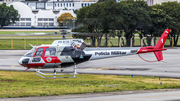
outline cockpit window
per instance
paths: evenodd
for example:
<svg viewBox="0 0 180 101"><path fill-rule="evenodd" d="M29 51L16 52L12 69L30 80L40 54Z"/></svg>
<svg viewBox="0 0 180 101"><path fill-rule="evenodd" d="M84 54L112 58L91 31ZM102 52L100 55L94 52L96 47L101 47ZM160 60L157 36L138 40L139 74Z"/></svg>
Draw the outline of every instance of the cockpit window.
<svg viewBox="0 0 180 101"><path fill-rule="evenodd" d="M56 50L55 48L46 48L45 55L46 56L55 56Z"/></svg>
<svg viewBox="0 0 180 101"><path fill-rule="evenodd" d="M29 51L23 56L29 57L32 57L34 55L36 48L37 47L34 47Z"/></svg>
<svg viewBox="0 0 180 101"><path fill-rule="evenodd" d="M43 48L39 48L36 53L35 56L41 56L43 52Z"/></svg>

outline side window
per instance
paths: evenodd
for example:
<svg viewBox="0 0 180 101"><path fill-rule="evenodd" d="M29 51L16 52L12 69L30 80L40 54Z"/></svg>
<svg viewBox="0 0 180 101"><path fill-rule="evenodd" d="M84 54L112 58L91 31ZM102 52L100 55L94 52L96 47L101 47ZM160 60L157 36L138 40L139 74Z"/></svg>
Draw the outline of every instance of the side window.
<svg viewBox="0 0 180 101"><path fill-rule="evenodd" d="M46 48L45 55L46 56L55 56L56 50L55 48Z"/></svg>
<svg viewBox="0 0 180 101"><path fill-rule="evenodd" d="M43 53L43 48L39 48L36 53L35 56L41 56Z"/></svg>

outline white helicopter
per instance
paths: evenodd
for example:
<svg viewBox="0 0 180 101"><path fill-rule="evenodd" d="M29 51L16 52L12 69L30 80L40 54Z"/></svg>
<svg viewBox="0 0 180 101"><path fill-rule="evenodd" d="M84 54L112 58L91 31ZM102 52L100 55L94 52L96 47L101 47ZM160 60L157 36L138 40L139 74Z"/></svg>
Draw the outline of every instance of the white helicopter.
<svg viewBox="0 0 180 101"><path fill-rule="evenodd" d="M61 40L56 40L50 45L33 46L33 48L23 56L19 59L19 64L27 68L26 70L33 68L37 69L38 74L40 77L39 73L44 74L38 69L42 69L53 68L54 70L54 78L56 78L55 75L57 75L56 72L56 68L60 68L65 67L72 65L74 65L74 74L76 74L76 64L84 62L95 59L107 58L111 57L122 56L138 54L153 52L154 52L155 55L157 59L157 61L159 61L163 60L162 50L163 51L167 49L163 48L165 42L170 32L170 29L166 29L160 38L155 46L138 47L120 48L88 48L85 42L81 39Z"/></svg>

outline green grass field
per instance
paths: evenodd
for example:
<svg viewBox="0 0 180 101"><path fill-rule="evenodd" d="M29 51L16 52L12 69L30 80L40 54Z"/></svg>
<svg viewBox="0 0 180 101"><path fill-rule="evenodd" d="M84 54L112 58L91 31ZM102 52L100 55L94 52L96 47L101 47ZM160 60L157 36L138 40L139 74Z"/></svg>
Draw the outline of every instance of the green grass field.
<svg viewBox="0 0 180 101"><path fill-rule="evenodd" d="M35 46L45 44L53 44L51 43L55 40L61 40L61 36L57 36L47 37L49 36L45 37L43 35L43 39L42 36L38 36L40 37L11 37L9 38L5 37L7 38L0 37L0 49L6 49L6 47L9 49L29 49L33 48L29 45L31 44ZM110 42L111 40L110 47L117 47L118 45L118 39L116 38L112 38L111 37ZM135 41L134 46L139 47L141 46L140 41L140 39L139 38L135 38ZM102 47L105 46L105 38L103 38L101 42L101 45ZM170 42L168 39L165 44L165 45L169 45L170 43ZM83 40L86 41L84 42L91 43L91 40ZM124 39L124 44L121 45L124 46L125 46L126 39L125 41ZM66 38L71 39L73 38L69 36L69 37ZM180 45L180 41L179 39L178 45ZM122 41L120 42L122 43ZM97 44L96 45L97 47Z"/></svg>
<svg viewBox="0 0 180 101"><path fill-rule="evenodd" d="M135 77L127 76L106 75L93 75L85 74L77 75L76 74L77 78L73 78L53 79L43 79L38 76L36 76L34 72L25 72L5 71L0 71L0 98L17 97L41 96L59 95L74 94L90 93L103 92L123 91L130 90L143 90L156 89L175 88L179 88L180 86L180 79L161 78L161 80L160 81L158 77L145 77L133 76ZM162 82L162 85L160 85L160 82Z"/></svg>
<svg viewBox="0 0 180 101"><path fill-rule="evenodd" d="M44 39L39 38L41 39L36 38L38 39L34 38L36 39L27 39L23 38L21 39L12 39L14 40L10 39L0 39L0 49L7 49L4 47L7 47L9 49L29 49L33 48L29 45L32 44L34 46L36 46L44 44L53 44L51 43L55 40L59 40L57 39L53 39L49 38L48 40L48 38ZM61 39L61 37L58 38Z"/></svg>
<svg viewBox="0 0 180 101"><path fill-rule="evenodd" d="M0 31L0 49L29 49L33 48L28 44L37 45L46 44L50 44L55 40L60 40L62 37L59 31L58 34L59 35L55 35L51 33L53 33L55 32L51 31ZM18 36L19 34L22 35L23 33L27 34L28 35L28 34L37 33L50 33L52 34L51 36ZM111 43L107 46L113 47L117 47L118 45L118 39L117 37L115 38L110 38ZM141 46L141 41L139 37L136 37L134 42L134 46L139 47ZM106 46L105 43L105 38L102 38L101 43L101 47ZM122 40L121 39L122 47L124 46L128 47L125 45L126 43L125 37L124 39L123 37L124 41L124 45ZM169 39L168 38L165 44L166 46L171 44L170 43ZM90 38L88 41L84 40L85 42L90 43L92 44ZM68 35L67 38L69 39L73 38L72 37ZM180 45L180 39L178 42L178 45ZM10 36L12 35L18 35L16 36ZM145 43L147 44L146 40L145 38ZM158 37L157 39L156 43L158 41ZM4 35L8 35L9 36L4 36ZM96 45L97 47L97 42Z"/></svg>

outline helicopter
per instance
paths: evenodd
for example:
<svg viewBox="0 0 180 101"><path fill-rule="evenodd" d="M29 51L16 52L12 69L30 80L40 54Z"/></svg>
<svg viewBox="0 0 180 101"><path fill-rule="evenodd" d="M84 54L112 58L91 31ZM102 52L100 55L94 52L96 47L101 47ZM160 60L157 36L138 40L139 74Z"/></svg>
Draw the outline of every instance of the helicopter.
<svg viewBox="0 0 180 101"><path fill-rule="evenodd" d="M56 74L56 68L60 68L67 67L73 65L74 65L75 69L77 64L91 60L98 59L113 57L130 55L141 54L145 53L154 52L155 55L157 59L157 61L159 61L163 60L162 50L163 51L168 49L164 48L163 47L168 36L171 30L167 28L163 33L162 35L155 46L138 47L134 47L118 48L117 47L111 48L91 48L87 47L88 45L82 40L84 39L73 39L65 40L67 39L61 40L56 40L50 45L44 45L36 46L32 46L33 48L23 56L18 61L21 66L27 67L26 71L27 70L31 68L40 69L54 68L54 74ZM40 73L42 72L37 71ZM76 74L76 69L75 72Z"/></svg>

